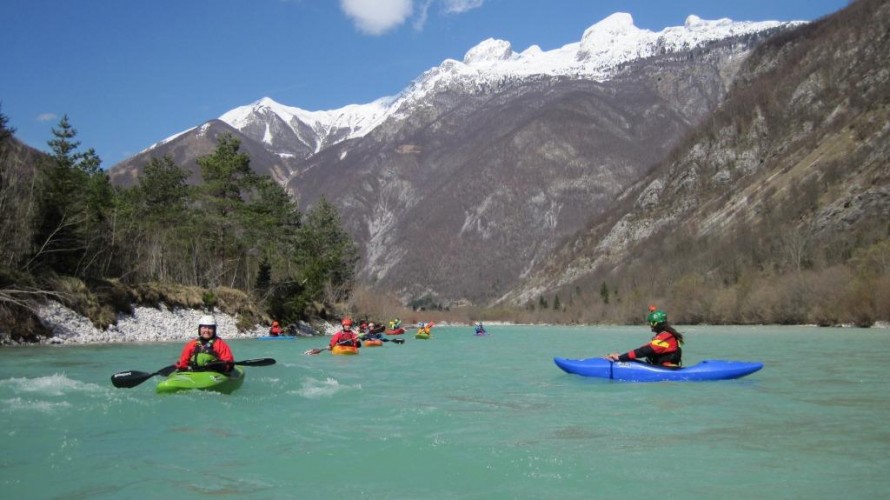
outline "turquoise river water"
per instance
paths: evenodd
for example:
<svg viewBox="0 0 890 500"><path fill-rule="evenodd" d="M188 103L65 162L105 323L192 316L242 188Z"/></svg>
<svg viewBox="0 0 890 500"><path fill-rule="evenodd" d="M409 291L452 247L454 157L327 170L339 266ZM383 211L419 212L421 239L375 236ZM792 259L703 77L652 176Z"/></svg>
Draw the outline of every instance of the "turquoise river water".
<svg viewBox="0 0 890 500"><path fill-rule="evenodd" d="M236 359L274 357L275 366L248 367L245 384L232 395L198 392L161 396L154 393L158 377L131 389L115 389L108 380L113 373L130 369L151 372L174 362L182 344L20 347L0 349L0 412L4 435L0 463L0 490L5 498L248 498L511 499L639 497L684 498L882 498L890 489L890 393L886 384L890 334L887 329L822 329L814 327L686 327L685 365L709 358L764 361L765 369L738 381L624 384L562 373L551 361L554 356L581 358L637 347L650 338L645 327L565 327L493 326L488 337L475 337L469 327L436 327L429 342L405 334L406 344L363 349L360 356L301 355L306 349L325 346L325 337L281 341L231 340Z"/></svg>

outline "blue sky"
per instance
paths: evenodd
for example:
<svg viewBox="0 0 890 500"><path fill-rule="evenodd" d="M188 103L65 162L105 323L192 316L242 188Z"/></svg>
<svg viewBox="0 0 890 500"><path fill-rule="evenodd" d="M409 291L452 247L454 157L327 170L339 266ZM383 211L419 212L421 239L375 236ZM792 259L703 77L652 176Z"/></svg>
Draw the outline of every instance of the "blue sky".
<svg viewBox="0 0 890 500"><path fill-rule="evenodd" d="M705 19L730 18L737 21L814 20L847 6L848 0L258 0L3 0L0 4L0 48L3 64L0 74L0 112L7 116L19 139L43 151L62 114L68 114L83 148L94 148L107 168L167 137L264 97L308 110L327 110L397 94L421 73L448 58L459 59L472 47L489 37L510 41L517 52L536 44L546 51L580 40L585 29L614 12L629 12L638 27L655 31L682 24L690 13Z"/></svg>

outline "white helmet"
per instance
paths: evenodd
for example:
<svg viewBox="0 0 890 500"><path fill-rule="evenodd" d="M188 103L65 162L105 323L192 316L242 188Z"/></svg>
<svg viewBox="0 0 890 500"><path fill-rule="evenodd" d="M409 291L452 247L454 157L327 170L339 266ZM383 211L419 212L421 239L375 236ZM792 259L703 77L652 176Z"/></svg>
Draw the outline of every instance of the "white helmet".
<svg viewBox="0 0 890 500"><path fill-rule="evenodd" d="M211 326L216 327L217 323L215 317L211 315L204 315L199 319L198 326Z"/></svg>

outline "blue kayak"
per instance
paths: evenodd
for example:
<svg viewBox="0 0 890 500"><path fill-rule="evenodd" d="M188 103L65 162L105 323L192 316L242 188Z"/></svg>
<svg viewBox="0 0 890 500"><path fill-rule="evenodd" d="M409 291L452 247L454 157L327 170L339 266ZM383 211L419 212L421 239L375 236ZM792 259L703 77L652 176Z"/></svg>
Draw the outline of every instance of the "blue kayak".
<svg viewBox="0 0 890 500"><path fill-rule="evenodd" d="M664 368L633 361L625 362L613 362L603 358L575 359L570 359L555 357L554 362L565 372L582 376L635 382L676 381L701 381L734 379L746 376L759 370L763 367L763 363L755 362L717 360L705 360L692 366L675 369Z"/></svg>

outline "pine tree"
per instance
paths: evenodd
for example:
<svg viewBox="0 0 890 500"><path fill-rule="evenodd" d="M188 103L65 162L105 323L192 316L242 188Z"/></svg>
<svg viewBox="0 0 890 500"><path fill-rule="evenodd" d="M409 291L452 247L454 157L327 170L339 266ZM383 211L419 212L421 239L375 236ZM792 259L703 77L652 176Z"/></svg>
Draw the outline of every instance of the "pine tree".
<svg viewBox="0 0 890 500"><path fill-rule="evenodd" d="M149 217L164 223L173 222L179 218L184 210L189 197L189 188L186 181L189 175L187 171L176 164L170 156L166 156L161 159L151 158L144 168L136 189L139 203L140 216Z"/></svg>
<svg viewBox="0 0 890 500"><path fill-rule="evenodd" d="M244 239L246 205L245 200L249 197L257 182L257 175L251 170L249 156L240 152L240 141L230 134L224 134L218 138L217 147L214 152L198 159L204 183L201 187L201 223L194 226L194 234L202 243L201 253L207 256L197 257L204 263L200 285L214 287L222 284L248 289L252 283L248 279L246 267L249 245Z"/></svg>
<svg viewBox="0 0 890 500"><path fill-rule="evenodd" d="M74 140L77 134L66 114L52 131L54 138L47 142L53 152L46 170L48 181L41 196L42 214L41 226L37 233L35 243L38 250L33 262L49 266L57 272L80 276L101 274L106 266L111 246L106 239L110 233L107 229L106 216L113 202L113 192L107 177L100 168L101 161L92 148L84 152L77 152L80 143Z"/></svg>
<svg viewBox="0 0 890 500"><path fill-rule="evenodd" d="M306 215L302 226L299 230L299 260L308 293L320 297L327 286L334 294L333 299L338 300L344 298L355 275L355 268L359 258L357 248L351 237L342 227L339 213L325 198L321 198Z"/></svg>

